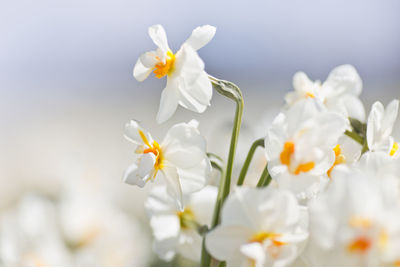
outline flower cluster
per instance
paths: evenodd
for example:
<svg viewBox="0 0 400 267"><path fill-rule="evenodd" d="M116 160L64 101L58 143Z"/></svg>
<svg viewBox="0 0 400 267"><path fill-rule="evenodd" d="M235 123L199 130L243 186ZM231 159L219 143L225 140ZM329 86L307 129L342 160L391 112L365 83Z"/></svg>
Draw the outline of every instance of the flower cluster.
<svg viewBox="0 0 400 267"><path fill-rule="evenodd" d="M219 156L207 153L206 140L199 132L196 121L173 125L160 144L134 120L126 124L125 135L135 146L135 163L129 167L123 178L125 182L142 187L149 182L154 183L145 205L154 235L153 248L160 258L170 261L177 253L194 261L201 260L201 266L209 266L213 263L225 264L229 267L242 266L272 267L295 266L361 266L375 267L400 266L400 150L392 134L398 112L399 100L394 100L385 107L379 102L374 103L368 115L359 97L362 90L362 80L352 65L337 66L328 76L325 82L313 81L302 71L293 76L293 91L286 94L284 107L265 131L264 141L256 140L250 150L237 180L237 185L232 185L236 177L232 171L241 120L243 101L240 89L232 83L212 77L204 71L204 65L196 51L210 41L216 32L213 26L197 27L175 55L169 48L165 32L161 25L149 27L149 34L158 48L139 57L134 69L134 77L142 82L152 71L158 79L167 75L167 85L162 94L157 120L162 123L172 116L178 105L196 112L203 112L210 103L212 88L237 104L230 148L226 165ZM257 146L264 146L265 165L256 186L243 186L249 165ZM219 181L211 175L213 167L221 173Z"/></svg>

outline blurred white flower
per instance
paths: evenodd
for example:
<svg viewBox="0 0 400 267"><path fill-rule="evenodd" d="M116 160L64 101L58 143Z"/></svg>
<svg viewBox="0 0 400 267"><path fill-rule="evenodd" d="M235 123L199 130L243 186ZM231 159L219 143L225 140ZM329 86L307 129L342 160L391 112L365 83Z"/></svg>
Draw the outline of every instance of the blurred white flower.
<svg viewBox="0 0 400 267"><path fill-rule="evenodd" d="M362 103L358 97L362 90L362 82L355 68L350 65L341 65L331 71L327 79L322 85L320 81L311 81L304 72L299 72L294 75L293 82L294 91L288 93L285 97L287 104L292 105L299 100L307 98L312 98L331 111L335 111L347 117L351 117L363 122L365 121L365 111Z"/></svg>
<svg viewBox="0 0 400 267"><path fill-rule="evenodd" d="M208 25L195 28L190 36L183 44L176 54L173 54L168 45L166 34L164 28L160 25L154 25L149 28L149 34L154 43L158 46L157 50L144 53L139 58L134 68L133 75L139 81L145 80L152 71L158 79L167 75L167 84L161 95L160 105L157 117L157 122L162 123L171 117L175 111L178 104L188 109L199 113L203 112L210 103L212 95L212 86L207 74L204 70L204 64L198 55L196 51L208 43L213 37L216 31L215 27Z"/></svg>
<svg viewBox="0 0 400 267"><path fill-rule="evenodd" d="M198 125L197 121L192 120L188 123L182 123L174 125L167 133L162 143L160 144L152 138L150 134L146 131L135 121L131 121L125 125L125 137L137 146L136 151L137 161L126 170L123 179L126 183L143 187L147 182L161 179L165 181L167 185L168 192L173 197L180 208L183 208L183 194L189 194L201 190L207 183L208 178L211 172L211 165L206 153L206 142L197 129Z"/></svg>
<svg viewBox="0 0 400 267"><path fill-rule="evenodd" d="M398 114L399 100L392 100L385 109L383 105L378 101L373 104L370 113L368 117L367 128L367 138L368 146L371 151L383 151L391 156L395 157L399 156L399 143L394 141L393 137L391 136L394 124L396 120Z"/></svg>
<svg viewBox="0 0 400 267"><path fill-rule="evenodd" d="M145 204L146 209L150 217L150 224L153 230L154 236L153 248L160 258L167 261L171 261L177 252L187 258L197 262L200 259L202 239L198 232L198 227L205 225L210 225L212 217L213 209L217 195L217 187L208 186L200 191L187 196L186 205L184 210L177 209L173 198L167 194L165 186L154 186Z"/></svg>
<svg viewBox="0 0 400 267"><path fill-rule="evenodd" d="M335 162L335 154L333 149L338 143L339 138L344 132L347 126L346 119L334 112L320 111L315 102L309 99L305 99L297 102L285 112L278 115L267 133L265 140L265 149L268 162L268 169L271 175L277 182L280 188L288 189L295 193L298 198L307 198L312 197L319 188L322 181L327 178L327 173Z"/></svg>
<svg viewBox="0 0 400 267"><path fill-rule="evenodd" d="M373 164L368 168L364 165L360 168L342 168L334 174L334 178L328 189L310 204L310 227L311 239L305 255L311 265L328 267L341 266L345 267L386 266L395 266L399 263L400 239L400 204L397 198L392 198L392 180L377 176L378 170L371 170L378 166ZM385 171L380 170L380 174L384 175ZM368 159L371 164L373 159Z"/></svg>
<svg viewBox="0 0 400 267"><path fill-rule="evenodd" d="M239 266L287 266L293 262L298 256L300 252L300 245L308 238L307 227L307 214L305 209L298 205L296 198L289 191L282 191L271 188L265 188L261 189L238 187L227 199L222 210L221 224L209 233L206 237L206 246L211 255L217 259L222 261L226 261L228 267Z"/></svg>
<svg viewBox="0 0 400 267"><path fill-rule="evenodd" d="M71 266L72 258L59 230L57 216L54 204L41 196L28 194L19 203L16 207L2 213L0 221L0 266L9 267L35 267L54 266L67 267Z"/></svg>
<svg viewBox="0 0 400 267"><path fill-rule="evenodd" d="M130 217L112 202L100 187L96 180L85 177L78 177L81 179L72 179L64 188L63 192L61 193L59 206L60 226L64 236L70 247L74 253L74 266L79 267L93 266L100 267L127 267L136 266L141 267L148 266L150 253L149 252L150 245L149 239L145 234L136 220L132 217Z"/></svg>

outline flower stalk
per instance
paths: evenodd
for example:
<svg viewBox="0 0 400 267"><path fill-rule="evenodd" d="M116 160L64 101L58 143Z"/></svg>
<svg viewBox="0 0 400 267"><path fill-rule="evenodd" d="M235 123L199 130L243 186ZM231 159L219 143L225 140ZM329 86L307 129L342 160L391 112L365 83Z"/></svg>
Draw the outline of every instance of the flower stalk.
<svg viewBox="0 0 400 267"><path fill-rule="evenodd" d="M239 176L237 183L238 186L243 185L245 178L246 175L250 164L255 152L258 147L264 147L264 140L265 139L261 138L253 142L253 143L250 148L247 156L244 163L240 173Z"/></svg>

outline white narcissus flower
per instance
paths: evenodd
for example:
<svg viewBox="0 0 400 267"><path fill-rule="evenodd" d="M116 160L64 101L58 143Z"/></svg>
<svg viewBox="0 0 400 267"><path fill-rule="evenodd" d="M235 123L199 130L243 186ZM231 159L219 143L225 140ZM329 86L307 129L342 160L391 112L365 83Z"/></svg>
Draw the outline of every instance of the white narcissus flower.
<svg viewBox="0 0 400 267"><path fill-rule="evenodd" d="M200 191L184 197L187 198L184 210L180 210L176 208L175 201L171 196L167 194L165 186L155 186L151 191L149 196L145 203L145 207L150 217L150 222L154 235L154 240L153 247L158 256L164 260L169 261L178 253L185 257L194 261L199 261L201 252L202 238L197 231L197 228L204 225L210 225L212 217L213 209L217 195L217 188L210 186L206 187Z"/></svg>
<svg viewBox="0 0 400 267"><path fill-rule="evenodd" d="M332 70L325 82L321 84L321 81L311 81L304 72L299 72L294 75L293 80L294 91L289 93L284 97L289 106L302 99L310 98L314 99L329 110L338 112L346 117L351 117L363 122L365 119L365 111L362 103L358 97L362 90L362 82L355 68L350 65L341 65Z"/></svg>
<svg viewBox="0 0 400 267"><path fill-rule="evenodd" d="M125 127L125 137L136 145L136 163L132 164L125 172L123 179L126 183L142 187L149 181L163 180L167 185L168 192L176 201L180 208L183 208L183 194L189 194L200 190L207 184L208 178L211 172L211 165L206 153L206 141L200 134L197 121L192 120L188 123L180 123L173 126L167 133L164 139L160 144L152 138L150 134L140 126L137 122L132 120Z"/></svg>
<svg viewBox="0 0 400 267"><path fill-rule="evenodd" d="M391 136L394 124L396 120L398 114L399 102L398 100L392 100L385 109L383 105L378 101L373 104L370 113L368 117L367 128L367 140L368 146L370 151L383 151L391 156L398 157L400 153L399 152L399 143L394 141L393 137Z"/></svg>
<svg viewBox="0 0 400 267"><path fill-rule="evenodd" d="M349 267L382 266L398 266L400 246L400 204L397 198L393 198L393 180L389 177L383 177L387 173L383 170L371 170L379 166L386 169L384 165L375 163L379 162L383 163L383 158L377 159L367 159L369 166L363 164L359 167L350 169L341 167L341 170L334 173L334 178L326 191L310 203L310 229L311 239L305 254L308 263L314 267L334 267L338 266ZM371 153L368 157L376 157Z"/></svg>
<svg viewBox="0 0 400 267"><path fill-rule="evenodd" d="M333 149L337 146L339 138L344 132L347 126L347 120L341 116L334 112L321 111L314 101L310 99L307 99L297 102L285 112L278 115L267 133L265 140L265 149L268 162L268 169L272 178L276 180L280 188L287 189L295 193L299 199L306 199L312 197L320 190L323 183L328 179L327 176L329 169L335 164L335 154Z"/></svg>
<svg viewBox="0 0 400 267"><path fill-rule="evenodd" d="M245 266L256 266L258 267L265 266L281 267L290 265L298 256L301 250L301 244L308 238L307 227L307 213L305 209L300 206L292 193L271 188L250 188L238 187L227 199L223 207L221 217L221 224L219 225L206 236L206 247L210 254L215 258L222 261L226 261L228 267Z"/></svg>
<svg viewBox="0 0 400 267"><path fill-rule="evenodd" d="M196 51L207 44L213 37L216 31L215 27L208 25L197 27L192 33L175 55L169 48L165 31L161 25L154 25L149 28L149 34L154 43L158 46L157 50L144 53L138 60L134 68L133 75L139 81L145 80L152 71L158 79L167 75L167 84L161 95L160 105L157 117L157 122L162 123L171 117L174 113L178 104L188 109L199 113L203 112L210 103L212 95L212 86L207 74L204 70L204 64L198 55Z"/></svg>

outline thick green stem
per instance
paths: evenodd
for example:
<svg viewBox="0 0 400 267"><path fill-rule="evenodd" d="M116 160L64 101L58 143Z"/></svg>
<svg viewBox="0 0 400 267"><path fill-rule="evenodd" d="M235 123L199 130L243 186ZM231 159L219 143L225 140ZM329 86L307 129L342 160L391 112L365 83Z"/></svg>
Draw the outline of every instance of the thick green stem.
<svg viewBox="0 0 400 267"><path fill-rule="evenodd" d="M264 147L264 139L262 138L255 141L254 142L250 148L247 156L238 178L237 185L239 186L243 184L250 164L255 152L257 148L258 147L260 146Z"/></svg>
<svg viewBox="0 0 400 267"><path fill-rule="evenodd" d="M220 218L220 213L222 206L230 191L231 178L234 161L235 154L239 133L240 130L244 104L242 94L239 88L234 84L230 82L217 79L211 76L209 76L215 90L222 95L230 99L235 101L236 105L236 109L229 151L227 165L225 171L225 177L222 178L220 184L216 203L214 213L212 224L213 229L219 222Z"/></svg>
<svg viewBox="0 0 400 267"><path fill-rule="evenodd" d="M271 181L272 178L271 177L268 170L268 165L266 165L257 184L257 187L263 187L268 186Z"/></svg>

